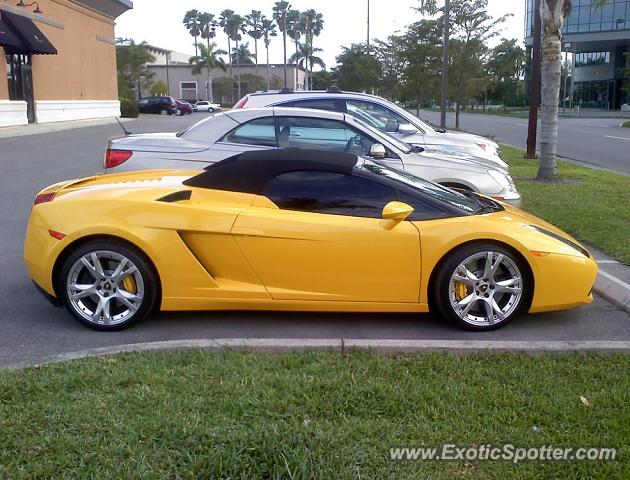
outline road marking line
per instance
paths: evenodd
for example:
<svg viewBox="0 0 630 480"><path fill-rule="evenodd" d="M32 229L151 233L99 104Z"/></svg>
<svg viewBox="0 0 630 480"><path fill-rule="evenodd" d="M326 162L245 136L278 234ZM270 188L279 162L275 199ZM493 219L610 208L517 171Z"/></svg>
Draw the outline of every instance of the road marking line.
<svg viewBox="0 0 630 480"><path fill-rule="evenodd" d="M614 276L609 274L606 272L599 270L598 274L603 276L604 277L626 289L630 290L630 284L626 283Z"/></svg>
<svg viewBox="0 0 630 480"><path fill-rule="evenodd" d="M618 139L623 140L630 141L630 138L620 137L605 135L604 136L605 138Z"/></svg>
<svg viewBox="0 0 630 480"><path fill-rule="evenodd" d="M530 126L527 124L517 123L517 126Z"/></svg>
<svg viewBox="0 0 630 480"><path fill-rule="evenodd" d="M620 264L620 262L613 260L596 260L596 263L601 264Z"/></svg>

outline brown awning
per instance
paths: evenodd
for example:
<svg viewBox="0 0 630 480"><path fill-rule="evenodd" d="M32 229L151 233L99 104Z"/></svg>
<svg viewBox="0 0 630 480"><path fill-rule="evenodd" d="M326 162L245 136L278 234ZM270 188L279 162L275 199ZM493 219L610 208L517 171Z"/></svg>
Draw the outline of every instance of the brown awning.
<svg viewBox="0 0 630 480"><path fill-rule="evenodd" d="M57 50L46 37L29 18L2 10L0 20L9 30L13 35L13 37L19 40L19 46L13 46L6 48L7 53L22 54L57 54Z"/></svg>

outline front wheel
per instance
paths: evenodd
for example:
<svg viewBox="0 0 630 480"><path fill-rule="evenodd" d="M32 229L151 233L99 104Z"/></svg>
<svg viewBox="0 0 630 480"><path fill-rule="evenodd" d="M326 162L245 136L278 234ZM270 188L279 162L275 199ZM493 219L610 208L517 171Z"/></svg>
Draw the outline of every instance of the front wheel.
<svg viewBox="0 0 630 480"><path fill-rule="evenodd" d="M529 279L527 267L520 258L505 248L492 244L474 244L460 249L451 254L441 266L434 283L433 302L442 315L467 330L482 331L492 330L503 326L528 307L532 293L532 286Z"/></svg>
<svg viewBox="0 0 630 480"><path fill-rule="evenodd" d="M213 107L209 107L208 109L208 113L214 113L215 109Z"/></svg>
<svg viewBox="0 0 630 480"><path fill-rule="evenodd" d="M145 257L136 249L115 241L91 241L81 246L66 259L61 269L58 281L58 290L69 312L84 325L95 330L107 331L120 330L128 327L145 317L152 311L158 300L158 281L152 267Z"/></svg>

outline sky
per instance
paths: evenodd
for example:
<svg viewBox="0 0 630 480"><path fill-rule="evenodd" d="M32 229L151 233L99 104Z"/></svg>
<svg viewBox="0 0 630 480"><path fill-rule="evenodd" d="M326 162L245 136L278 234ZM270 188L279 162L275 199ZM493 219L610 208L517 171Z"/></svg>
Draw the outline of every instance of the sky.
<svg viewBox="0 0 630 480"><path fill-rule="evenodd" d="M146 41L154 46L194 55L193 40L181 22L187 10L196 9L217 15L223 10L229 8L244 16L255 8L271 17L274 0L133 0L134 8L119 17L116 23L116 37L133 38L136 42ZM341 51L341 47L365 41L367 36L367 0L290 0L293 9L304 10L313 8L324 15L324 29L321 35L315 39L314 46L325 50L319 54L329 68L335 65L335 58ZM422 17L412 8L420 4L420 0L370 0L370 37L384 40ZM525 0L488 0L488 13L495 18L510 13L514 15L505 24L500 37L513 38L523 41ZM282 42L280 37L272 40L270 51L270 63L282 63ZM215 39L221 49L227 50L227 37L220 31ZM264 62L264 49L259 42L259 58ZM249 38L250 50L254 51L253 39ZM293 50L288 46L288 56Z"/></svg>

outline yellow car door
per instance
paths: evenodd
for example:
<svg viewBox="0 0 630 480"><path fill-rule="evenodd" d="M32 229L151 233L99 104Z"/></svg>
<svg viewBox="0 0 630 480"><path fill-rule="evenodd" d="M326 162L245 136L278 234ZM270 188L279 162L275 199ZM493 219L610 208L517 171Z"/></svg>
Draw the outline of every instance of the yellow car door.
<svg viewBox="0 0 630 480"><path fill-rule="evenodd" d="M231 231L244 255L273 299L380 302L418 302L420 277L420 245L418 229L409 221L394 222L381 218L384 205L397 198L395 191L389 187L357 177L328 172L305 171L284 173L271 181L262 197L238 216Z"/></svg>

